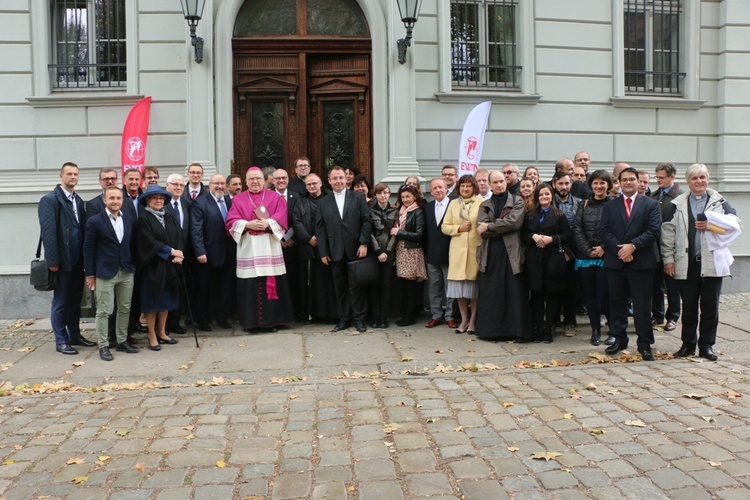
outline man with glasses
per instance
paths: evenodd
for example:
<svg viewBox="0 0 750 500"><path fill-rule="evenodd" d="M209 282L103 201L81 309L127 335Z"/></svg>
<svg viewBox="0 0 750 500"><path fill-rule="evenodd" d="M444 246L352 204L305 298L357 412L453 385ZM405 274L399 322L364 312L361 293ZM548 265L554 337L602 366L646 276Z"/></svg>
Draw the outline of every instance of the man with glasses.
<svg viewBox="0 0 750 500"><path fill-rule="evenodd" d="M665 318L667 323L663 326L665 331L672 331L676 329L676 321L680 318L681 308L681 299L678 281L663 272L664 264L660 253L660 261L657 265L657 270L654 275L653 286L652 315L652 325L656 326L664 324ZM650 196L660 204L661 217L663 222L671 219L673 206L672 201L685 192L675 183L676 168L672 162L659 163L654 170L658 189ZM667 298L667 308L665 314L664 299L665 291Z"/></svg>
<svg viewBox="0 0 750 500"><path fill-rule="evenodd" d="M184 262L182 268L185 275L188 290L181 290L179 308L168 312L166 328L168 333L182 334L186 332L185 328L180 325L180 317L187 312L187 301L193 297L192 290L192 268L190 264L194 262L190 235L190 203L183 198L185 183L183 176L179 174L172 174L167 177L166 189L172 196L171 200L165 204L165 211L173 216L182 230Z"/></svg>
<svg viewBox="0 0 750 500"><path fill-rule="evenodd" d="M600 225L601 237L605 251L604 262L607 273L610 297L610 327L614 342L604 350L608 354L614 354L628 347L628 318L627 309L628 297L632 298L634 318L638 349L644 361L654 361L651 349L654 339L650 316L653 274L657 263L657 251L655 247L659 242L661 231L661 217L659 205L656 201L638 193L638 171L629 166L620 172L619 179L622 195L604 205Z"/></svg>
<svg viewBox="0 0 750 500"><path fill-rule="evenodd" d="M507 191L514 195L518 195L518 191L520 186L519 177L519 168L515 164L509 163L502 166L502 173L504 174L506 181Z"/></svg>
<svg viewBox="0 0 750 500"><path fill-rule="evenodd" d="M203 168L201 164L197 163L193 163L188 166L187 172L188 180L189 181L183 194L184 199L190 202L202 196L206 196L208 192L202 183L203 173Z"/></svg>
<svg viewBox="0 0 750 500"><path fill-rule="evenodd" d="M306 157L303 156L296 159L294 164L295 166L295 177L290 180L288 188L293 191L301 195L307 193L305 182L306 177L310 174L311 170L310 160Z"/></svg>
<svg viewBox="0 0 750 500"><path fill-rule="evenodd" d="M227 215L232 205L232 201L225 197L226 183L223 175L217 173L210 178L208 194L197 198L192 202L190 224L192 249L197 262L195 269L195 299L194 319L198 328L202 331L212 331L211 322L215 320L221 329L232 329L229 320L231 309L231 282L236 263L236 245L225 229Z"/></svg>
<svg viewBox="0 0 750 500"><path fill-rule="evenodd" d="M458 176L458 170L454 165L448 164L441 169L442 177L445 182L446 190L446 195L449 200L453 199L458 198L459 194L455 189Z"/></svg>
<svg viewBox="0 0 750 500"><path fill-rule="evenodd" d="M158 169L155 167L144 167L144 173L145 187L147 188L152 185L159 185L159 179L160 175Z"/></svg>

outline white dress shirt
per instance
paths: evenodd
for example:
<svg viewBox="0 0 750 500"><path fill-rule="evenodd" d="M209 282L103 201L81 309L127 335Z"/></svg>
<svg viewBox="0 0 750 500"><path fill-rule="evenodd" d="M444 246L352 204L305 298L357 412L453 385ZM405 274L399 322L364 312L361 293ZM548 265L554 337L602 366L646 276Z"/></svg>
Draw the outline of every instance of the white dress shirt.
<svg viewBox="0 0 750 500"><path fill-rule="evenodd" d="M347 189L345 189L338 193L334 191L334 197L341 217L343 220L344 210L345 198Z"/></svg>
<svg viewBox="0 0 750 500"><path fill-rule="evenodd" d="M440 202L435 199L435 216L437 224L440 225L448 205L449 201L450 201L447 196Z"/></svg>
<svg viewBox="0 0 750 500"><path fill-rule="evenodd" d="M122 212L114 213L105 208L106 211L114 229L118 240L121 244L124 236L124 226L122 218Z"/></svg>

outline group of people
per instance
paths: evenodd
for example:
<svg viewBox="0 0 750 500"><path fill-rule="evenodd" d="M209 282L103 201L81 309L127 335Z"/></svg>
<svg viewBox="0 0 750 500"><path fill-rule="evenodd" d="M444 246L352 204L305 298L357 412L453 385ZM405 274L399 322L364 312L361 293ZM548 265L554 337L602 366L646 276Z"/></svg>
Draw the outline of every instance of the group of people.
<svg viewBox="0 0 750 500"><path fill-rule="evenodd" d="M585 309L591 325L590 344L600 346L602 328L609 324L606 352L612 355L628 347L628 314L634 317L638 349L644 360L652 360L653 326L674 330L682 302L682 346L676 356L698 355L713 360L722 278L729 274L726 246L742 226L731 205L708 186L708 170L703 164L690 165L685 174L687 191L676 185L676 169L672 163L658 164L655 173L658 189L650 193L649 174L618 162L611 174L603 169L589 172L590 156L584 151L556 163L553 179L543 183L535 166L521 172L515 164L459 176L456 166L446 164L440 176L429 181L430 202L423 195L419 178L411 176L398 188L393 205L388 184L371 185L352 168L332 167L325 180L313 173L306 157L295 159L293 177L284 169L248 168L244 187L240 175L213 174L206 188L200 163L188 166L186 182L181 174L170 174L163 189L157 168L127 171L120 189L115 169L100 170L102 193L85 204L75 192L79 167L67 162L60 171L61 183L39 202L41 236L50 270L59 274L50 314L58 352L75 355L77 346L98 346L102 360L113 360L110 346L127 353L139 352L132 334L145 329L151 351L178 342L169 333L186 333L180 319L189 317L202 331L211 331L213 322L227 330L234 316L246 331L273 331L295 322L334 323L333 330L387 328L396 297L400 308L397 326L414 325L427 300L431 317L425 327L447 326L456 332L491 340L506 338L522 342L552 342L557 326L571 338L576 333L576 314ZM97 344L80 335L79 321L83 282L96 294ZM354 267L366 258L375 279L360 285Z"/></svg>

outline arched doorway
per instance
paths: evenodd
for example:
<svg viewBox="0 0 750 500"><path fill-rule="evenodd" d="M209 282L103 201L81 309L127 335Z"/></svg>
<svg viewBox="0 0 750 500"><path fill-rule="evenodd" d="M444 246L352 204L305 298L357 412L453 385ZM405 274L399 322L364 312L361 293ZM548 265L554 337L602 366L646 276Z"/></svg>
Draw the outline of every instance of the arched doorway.
<svg viewBox="0 0 750 500"><path fill-rule="evenodd" d="M324 176L333 165L354 166L372 180L371 44L369 29L364 16L355 0L247 0L240 9L236 18L232 40L233 62L234 171L241 174L251 165L283 167L293 173L293 160L299 156L308 156L315 172Z"/></svg>

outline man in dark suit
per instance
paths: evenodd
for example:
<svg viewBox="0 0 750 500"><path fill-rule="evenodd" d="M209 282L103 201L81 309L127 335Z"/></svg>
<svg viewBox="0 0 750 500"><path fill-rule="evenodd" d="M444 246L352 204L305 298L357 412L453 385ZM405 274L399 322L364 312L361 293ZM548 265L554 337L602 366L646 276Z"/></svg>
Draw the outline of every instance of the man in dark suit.
<svg viewBox="0 0 750 500"><path fill-rule="evenodd" d="M275 191L283 197L287 204L288 224L288 228L281 241L282 251L286 269L287 278L289 282L292 302L295 316L295 320L299 322L307 320L304 313L301 298L302 296L301 291L308 283L301 283L299 255L299 250L297 245L293 238L294 234L293 223L293 213L295 205L300 200L300 195L288 188L289 182L289 176L285 169L279 168L274 171L273 175L273 179Z"/></svg>
<svg viewBox="0 0 750 500"><path fill-rule="evenodd" d="M442 232L441 227L450 200L447 196L446 182L441 178L435 178L430 181L430 193L434 199L426 204L423 210L426 217L425 256L428 278L428 294L432 318L426 324L426 328L433 328L441 324L445 320L449 328L454 329L459 326L453 317L453 310L454 300L446 298L449 252L451 237ZM443 314L443 303L445 303L445 314Z"/></svg>
<svg viewBox="0 0 750 500"><path fill-rule="evenodd" d="M109 362L114 358L109 350L108 327L108 319L114 309L116 298L117 302L116 337L117 341L116 350L128 353L136 353L140 350L127 342L127 330L134 280L135 266L131 256L134 219L120 210L123 199L121 190L113 185L105 189L105 210L87 219L85 240L83 250L86 281L87 287L95 292L97 304L96 321L100 358Z"/></svg>
<svg viewBox="0 0 750 500"><path fill-rule="evenodd" d="M101 195L98 195L86 202L85 209L87 219L104 210L105 206L104 199L104 193L109 186L117 186L118 176L116 170L111 168L102 168L99 172L99 183L102 189Z"/></svg>
<svg viewBox="0 0 750 500"><path fill-rule="evenodd" d="M658 260L657 246L661 231L661 218L659 205L656 201L638 193L638 171L628 166L619 173L619 182L622 193L620 197L604 205L600 229L604 248L610 297L610 325L614 343L605 349L606 354L614 354L628 347L627 328L628 324L627 305L629 295L632 299L634 322L637 335L638 350L646 362L654 359L651 349L654 339L650 316L653 274Z"/></svg>
<svg viewBox="0 0 750 500"><path fill-rule="evenodd" d="M124 186L123 189L123 204L121 210L130 215L137 221L139 203L139 199L142 192L140 186L142 179L142 173L137 169L132 169L125 172L123 179Z"/></svg>
<svg viewBox="0 0 750 500"><path fill-rule="evenodd" d="M190 202L184 199L185 181L181 174L172 174L167 177L166 189L172 196L171 200L165 204L165 211L172 214L182 230L183 250L186 262L193 262L193 255L191 251ZM186 333L186 329L180 325L181 315L187 312L188 300L193 300L191 266L183 266L182 271L185 275L188 290L181 290L180 299L180 308L168 312L166 328L168 333L174 333L181 334Z"/></svg>
<svg viewBox="0 0 750 500"><path fill-rule="evenodd" d="M676 329L676 325L681 313L681 299L678 281L663 272L664 264L660 254L660 261L654 274L652 293L652 325L656 326L663 324L666 318L665 331L672 331ZM658 164L655 169L655 176L658 189L650 196L660 204L662 223L671 219L673 206L672 201L684 192L675 182L676 169L673 163L668 162ZM667 298L667 307L665 313L664 300L665 291Z"/></svg>
<svg viewBox="0 0 750 500"><path fill-rule="evenodd" d="M85 234L85 216L83 200L74 192L78 182L79 170L76 164L67 161L62 167L60 173L61 182L56 188L41 199L38 208L38 216L40 224L40 234L44 247L44 252L50 272L57 273L57 285L53 293L51 308L51 323L57 351L63 354L74 355L79 353L73 346L92 347L96 345L83 337L80 332L80 307L83 291L84 272L83 261L83 245Z"/></svg>
<svg viewBox="0 0 750 500"><path fill-rule="evenodd" d="M231 291L231 282L236 262L236 244L228 234L225 227L226 216L231 206L231 200L225 198L226 184L223 174L214 174L209 181L209 195L199 196L193 201L190 211L190 222L192 249L197 262L194 280L196 300L194 313L197 326L201 331L211 331L211 321L215 320L221 329L231 329L229 321L231 307L230 301Z"/></svg>
<svg viewBox="0 0 750 500"><path fill-rule="evenodd" d="M365 317L367 311L366 292L365 287L349 287L347 262L366 257L371 236L372 224L369 206L361 193L346 189L346 176L343 168L336 166L329 171L329 181L333 190L332 195L321 198L318 204L316 223L316 232L319 254L323 263L331 266L338 305L339 323L334 327L334 331L347 330L353 318L357 331L366 332Z"/></svg>

